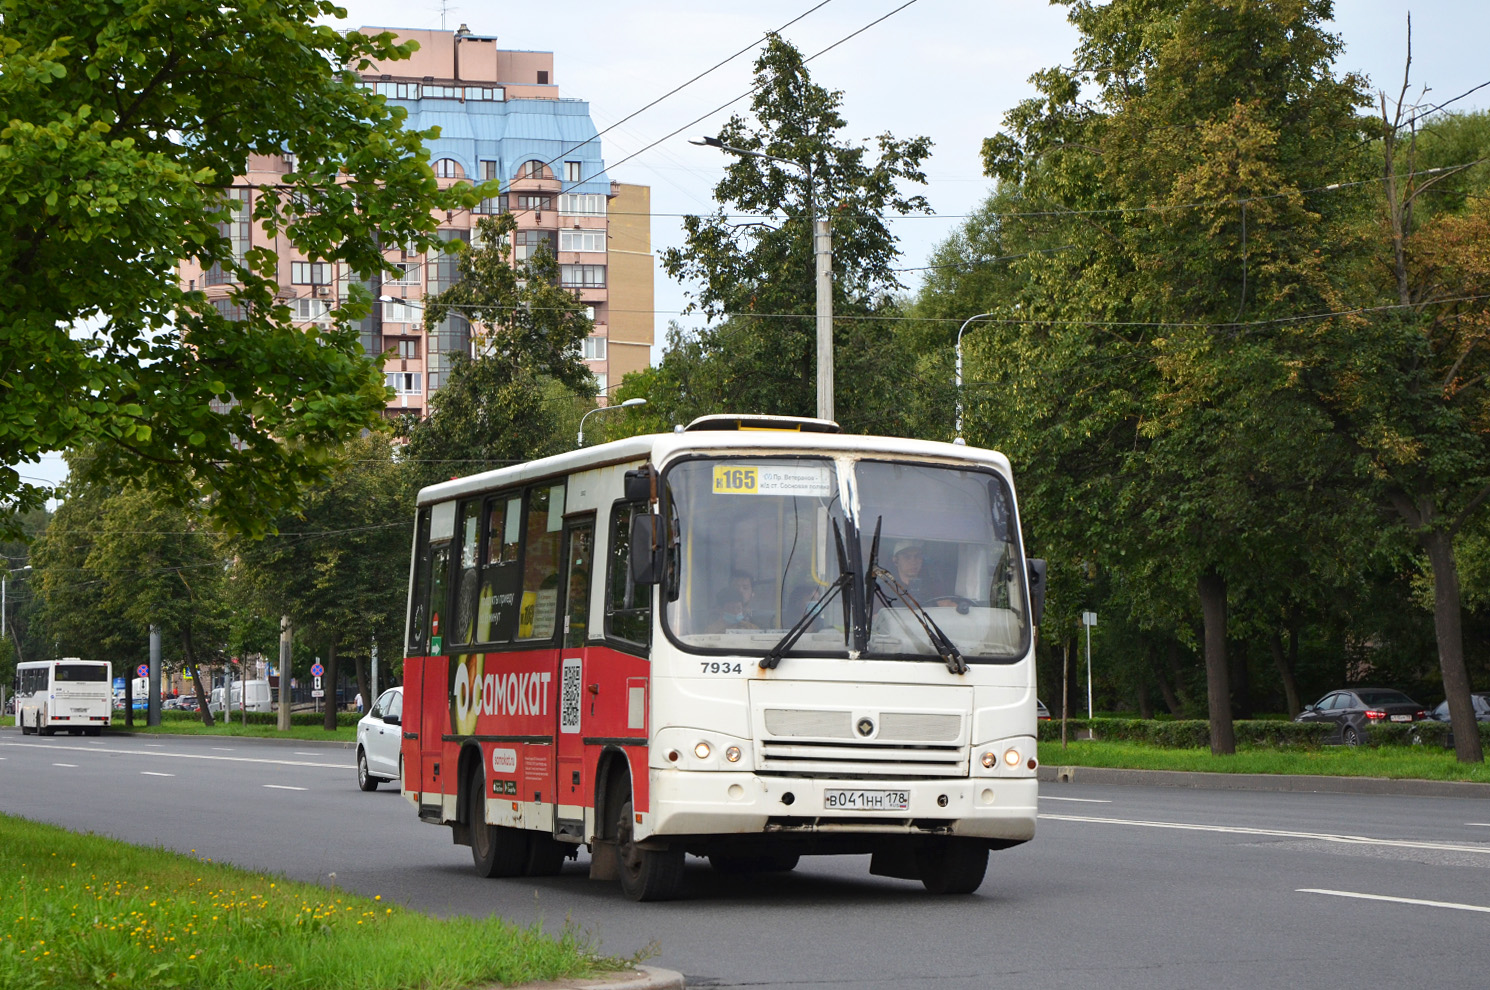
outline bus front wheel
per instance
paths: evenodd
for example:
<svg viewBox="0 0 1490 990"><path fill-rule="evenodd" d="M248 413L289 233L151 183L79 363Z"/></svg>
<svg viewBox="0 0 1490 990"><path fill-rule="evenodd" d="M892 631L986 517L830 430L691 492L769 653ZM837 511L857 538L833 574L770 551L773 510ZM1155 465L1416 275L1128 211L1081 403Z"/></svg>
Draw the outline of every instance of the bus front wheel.
<svg viewBox="0 0 1490 990"><path fill-rule="evenodd" d="M673 899L681 890L684 868L684 852L682 848L648 849L637 846L634 835L634 815L632 801L628 799L621 806L615 832L622 890L629 899L636 901L658 901Z"/></svg>
<svg viewBox="0 0 1490 990"><path fill-rule="evenodd" d="M917 851L916 857L923 884L933 894L968 894L977 890L985 876L989 854L988 847L973 840L956 838L943 838L931 842Z"/></svg>
<svg viewBox="0 0 1490 990"><path fill-rule="evenodd" d="M489 824L485 821L484 806L484 779L479 770L470 777L467 819L474 865L478 875L486 878L501 877L514 877L523 875L529 860L529 837L527 832L520 829Z"/></svg>

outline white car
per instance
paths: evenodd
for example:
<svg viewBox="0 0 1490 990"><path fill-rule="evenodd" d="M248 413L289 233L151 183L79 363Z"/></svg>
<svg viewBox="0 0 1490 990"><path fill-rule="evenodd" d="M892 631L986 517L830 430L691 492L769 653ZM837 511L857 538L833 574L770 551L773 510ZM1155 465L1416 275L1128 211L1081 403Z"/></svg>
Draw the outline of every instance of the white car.
<svg viewBox="0 0 1490 990"><path fill-rule="evenodd" d="M402 702L402 687L394 687L384 692L357 725L357 776L359 787L364 791L374 791L382 781L397 781L401 778Z"/></svg>

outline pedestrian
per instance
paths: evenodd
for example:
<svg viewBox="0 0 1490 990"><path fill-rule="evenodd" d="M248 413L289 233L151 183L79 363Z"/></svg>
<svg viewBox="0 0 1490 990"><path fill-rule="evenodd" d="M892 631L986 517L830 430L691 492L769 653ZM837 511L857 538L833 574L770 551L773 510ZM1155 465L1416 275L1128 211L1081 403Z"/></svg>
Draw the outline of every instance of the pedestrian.
<svg viewBox="0 0 1490 990"><path fill-rule="evenodd" d="M363 698L359 690L356 694L354 701L357 714L361 714L363 710Z"/></svg>

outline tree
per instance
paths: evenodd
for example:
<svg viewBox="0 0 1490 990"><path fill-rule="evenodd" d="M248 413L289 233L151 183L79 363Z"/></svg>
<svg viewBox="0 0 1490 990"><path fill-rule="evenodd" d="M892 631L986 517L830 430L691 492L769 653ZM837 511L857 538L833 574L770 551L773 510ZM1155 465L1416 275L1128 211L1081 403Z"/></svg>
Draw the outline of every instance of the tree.
<svg viewBox="0 0 1490 990"><path fill-rule="evenodd" d="M229 188L252 154L294 153L295 170L254 196L252 220L314 261L335 261L364 276L385 265L377 237L434 248L437 211L470 206L490 190L468 186L439 190L418 132L403 129L404 112L357 85L356 70L409 55L389 34L341 33L318 18L344 16L329 0L276 0L245 7L186 0L167 5L89 0L63 7L31 0L0 0L0 120L0 268L7 289L0 297L7 385L0 399L0 464L31 462L47 451L90 445L89 475L128 478L186 503L202 497L215 522L256 534L296 503L298 490L331 470L325 450L380 420L387 392L345 320L329 331L300 329L276 297L276 257L265 248L236 255L224 228L242 206ZM233 319L177 279L182 256L221 270L235 285ZM13 533L17 513L41 505L50 491L0 467L0 523ZM344 319L365 314L366 295L339 310Z"/></svg>
<svg viewBox="0 0 1490 990"><path fill-rule="evenodd" d="M340 454L341 466L329 482L308 492L302 512L276 521L277 535L260 540L238 540L232 580L238 587L237 600L254 604L261 615L290 616L298 633L325 649L327 676L333 699L339 679L338 662L344 649L359 661L367 656L373 639L390 646L400 641L407 590L409 529L414 518L405 483L387 438L375 434L352 441ZM336 705L328 703L325 727L336 729Z"/></svg>
<svg viewBox="0 0 1490 990"><path fill-rule="evenodd" d="M728 323L697 332L697 347L663 359L664 378L671 374L668 362L703 360L698 373L710 383L697 397L718 405L697 405L687 413L736 411L812 415L816 407L815 269L812 218L828 217L834 226L834 337L837 416L847 429L886 433L905 432L899 399L914 363L889 330L901 314L895 302L897 240L885 223L885 213L930 212L923 196L901 194L899 184L926 182L919 166L931 147L925 136L901 142L887 133L875 138L875 158L867 147L840 139L842 94L814 85L799 51L774 34L755 64L754 122L733 116L718 135L725 144L772 158L737 156L713 194L722 207L709 217L685 217L686 246L661 251L660 259L669 276L698 284L688 309ZM740 212L758 217L742 224L732 218Z"/></svg>
<svg viewBox="0 0 1490 990"><path fill-rule="evenodd" d="M1321 29L1331 10L1326 0L1279 3L1173 0L1068 1L1081 37L1072 68L1046 69L1034 78L1041 95L1016 107L1005 119L1011 131L984 142L985 167L1043 216L1026 218L1042 251L1014 263L1025 284L999 307L1004 321L979 334L988 378L1004 387L972 406L979 435L996 438L1025 464L1025 500L1049 513L1069 557L1127 570L1127 582L1193 594L1201 612L1213 751L1234 751L1227 644L1232 596L1259 568L1274 565L1266 579L1288 581L1287 556L1309 530L1310 494L1348 464L1297 372L1310 329L1288 321L1324 309L1331 287L1323 250L1354 208L1349 197L1307 194L1341 178L1355 161L1362 82L1330 71L1341 42Z"/></svg>
<svg viewBox="0 0 1490 990"><path fill-rule="evenodd" d="M1490 202L1483 197L1485 178L1467 174L1475 161L1490 153L1490 118L1482 114L1425 128L1419 112L1408 103L1406 77L1392 109L1385 93L1379 95L1380 212L1364 225L1374 250L1347 286L1353 300L1333 308L1360 310L1334 323L1320 338L1310 376L1340 435L1351 445L1364 486L1388 516L1409 533L1426 558L1431 577L1434 624L1442 682L1454 728L1456 754L1461 763L1484 761L1470 696L1471 685L1464 650L1462 593L1456 542L1477 519L1490 495L1490 318L1482 301L1490 292Z"/></svg>

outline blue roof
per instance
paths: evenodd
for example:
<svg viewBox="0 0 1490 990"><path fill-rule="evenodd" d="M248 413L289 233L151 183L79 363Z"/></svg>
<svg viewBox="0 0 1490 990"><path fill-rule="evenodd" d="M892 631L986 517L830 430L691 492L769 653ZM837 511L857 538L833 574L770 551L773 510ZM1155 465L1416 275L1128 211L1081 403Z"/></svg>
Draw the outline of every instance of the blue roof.
<svg viewBox="0 0 1490 990"><path fill-rule="evenodd" d="M562 179L564 161L582 161L583 181L564 184L564 192L609 194L610 181L605 171L601 144L586 101L526 99L490 102L432 98L415 101L388 100L408 110L407 127L417 130L439 127L441 136L427 143L432 161L448 157L459 163L468 177L479 178L481 161L496 161L498 175L506 182L528 160L552 161L555 174Z"/></svg>

